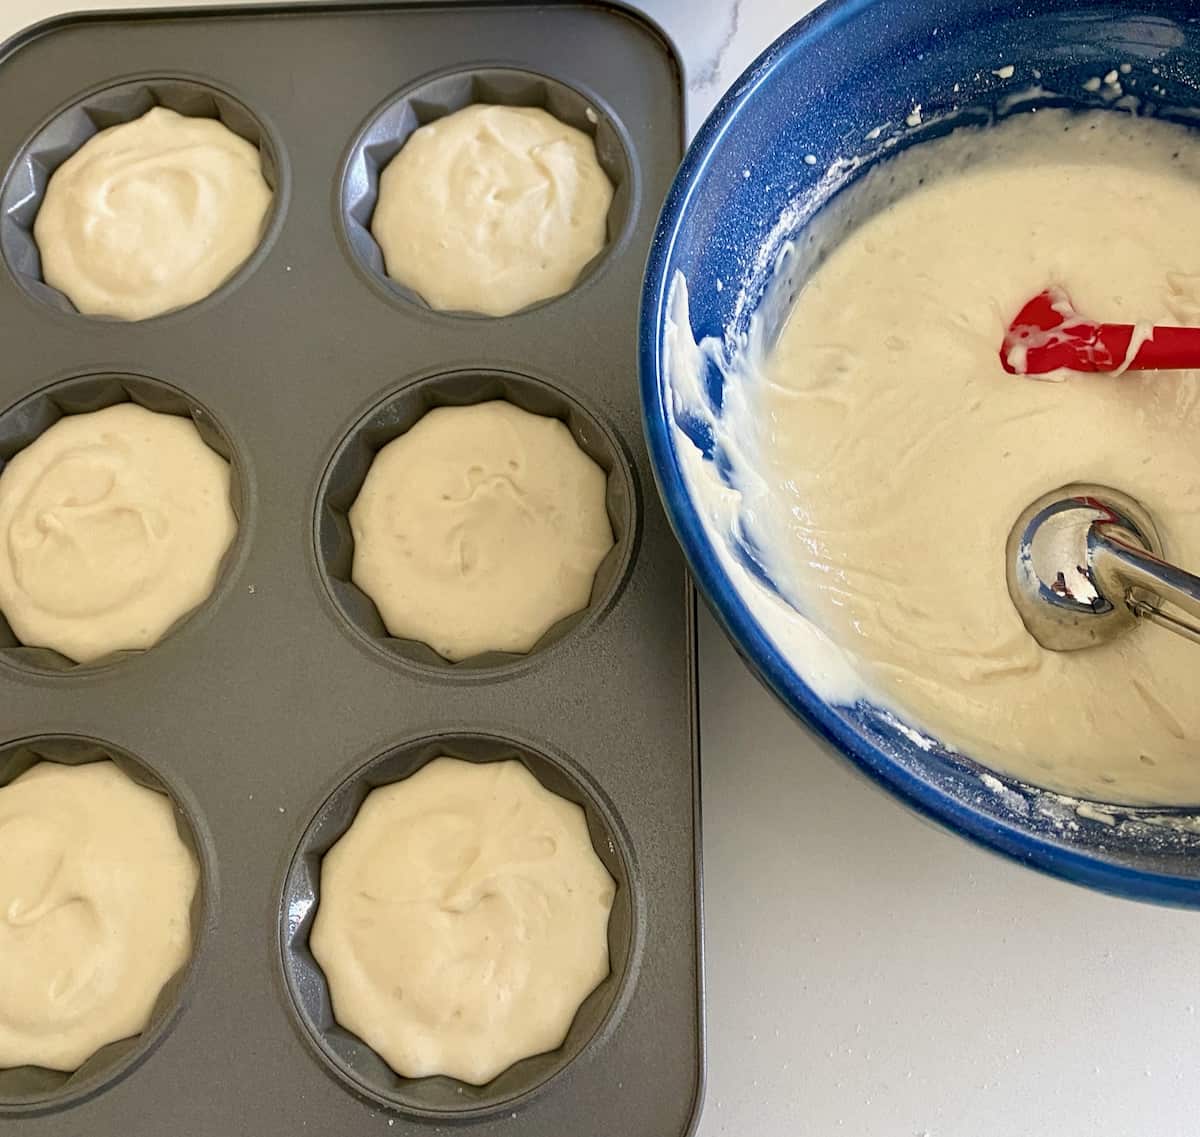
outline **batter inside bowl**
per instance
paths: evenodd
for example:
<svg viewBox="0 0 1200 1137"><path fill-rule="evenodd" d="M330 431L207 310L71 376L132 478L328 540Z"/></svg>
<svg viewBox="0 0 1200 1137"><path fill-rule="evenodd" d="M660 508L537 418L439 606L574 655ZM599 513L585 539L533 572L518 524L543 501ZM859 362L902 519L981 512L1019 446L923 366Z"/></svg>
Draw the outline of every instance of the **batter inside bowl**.
<svg viewBox="0 0 1200 1137"><path fill-rule="evenodd" d="M442 1074L473 1084L485 1084L517 1061L561 1046L583 1001L610 972L607 931L616 886L592 846L583 809L546 789L518 760L480 764L441 756L403 781L371 791L350 828L322 860L320 902L310 938L312 952L327 977L336 1020L370 1045L402 1077L418 1078Z"/></svg>
<svg viewBox="0 0 1200 1137"><path fill-rule="evenodd" d="M1081 310L1118 323L1200 324L1200 146L1184 128L1114 113L1041 111L916 147L879 167L846 195L842 208L868 218L851 228L807 282L765 363L757 410L763 546L772 571L793 585L797 605L852 657L874 696L962 752L1031 783L1091 798L1129 803L1190 804L1200 801L1200 656L1196 647L1154 626L1141 626L1111 644L1069 654L1043 650L1027 632L1007 592L1005 544L1018 514L1038 496L1075 481L1114 486L1141 500L1159 524L1168 556L1187 567L1200 565L1200 373L1073 375L1058 383L1006 376L997 357L1004 330L1024 302L1052 283L1065 288Z"/></svg>

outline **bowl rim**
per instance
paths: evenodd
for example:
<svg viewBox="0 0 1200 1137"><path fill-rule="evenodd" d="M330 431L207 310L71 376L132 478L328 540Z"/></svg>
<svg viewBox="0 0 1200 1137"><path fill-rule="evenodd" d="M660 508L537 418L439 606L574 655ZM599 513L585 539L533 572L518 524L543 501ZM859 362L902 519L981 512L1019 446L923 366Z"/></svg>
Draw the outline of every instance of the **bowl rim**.
<svg viewBox="0 0 1200 1137"><path fill-rule="evenodd" d="M826 0L768 46L729 88L695 134L660 212L648 257L642 292L639 331L639 377L644 431L660 496L698 587L724 631L755 676L797 717L843 755L861 772L925 818L985 848L1054 877L1120 897L1184 907L1200 907L1200 878L1131 867L1071 848L1014 823L975 808L904 767L858 733L799 677L753 618L710 547L676 458L662 381L663 329L671 283L667 275L685 214L724 135L764 82L784 60L872 6L875 0Z"/></svg>

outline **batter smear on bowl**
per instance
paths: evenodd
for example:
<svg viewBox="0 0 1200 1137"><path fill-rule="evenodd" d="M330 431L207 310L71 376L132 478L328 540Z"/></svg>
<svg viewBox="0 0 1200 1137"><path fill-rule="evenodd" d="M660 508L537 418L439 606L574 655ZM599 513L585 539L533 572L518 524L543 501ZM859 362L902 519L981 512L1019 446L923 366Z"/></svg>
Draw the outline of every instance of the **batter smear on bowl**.
<svg viewBox="0 0 1200 1137"><path fill-rule="evenodd" d="M1044 650L1027 632L1005 587L1005 544L1014 521L1031 501L1070 482L1113 484L1140 501L1156 519L1168 553L1175 563L1200 565L1200 375L1194 372L1077 375L1060 382L1035 382L1006 375L996 351L1014 312L1049 283L1066 290L1080 307L1129 324L1200 324L1200 146L1184 128L1110 113L1039 112L915 147L875 170L850 191L866 219L848 232L805 284L763 368L757 440L766 492L760 524L770 568L793 585L798 606L855 659L873 694L963 753L1034 784L1099 800L1182 805L1200 801L1200 675L1193 646L1150 625L1094 649L1066 654Z"/></svg>

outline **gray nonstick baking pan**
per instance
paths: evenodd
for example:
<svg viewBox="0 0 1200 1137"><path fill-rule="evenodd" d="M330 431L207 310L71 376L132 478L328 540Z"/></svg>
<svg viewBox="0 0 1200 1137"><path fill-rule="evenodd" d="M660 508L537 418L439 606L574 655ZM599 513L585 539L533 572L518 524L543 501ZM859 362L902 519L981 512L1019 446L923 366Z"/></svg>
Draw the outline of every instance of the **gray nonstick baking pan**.
<svg viewBox="0 0 1200 1137"><path fill-rule="evenodd" d="M104 1049L72 1076L31 1068L0 1071L0 1123L17 1137L267 1137L446 1131L543 1137L669 1137L690 1131L699 1108L703 1076L694 597L655 490L642 436L635 362L639 287L656 215L682 153L681 71L670 44L642 18L608 4L327 5L89 15L47 22L0 48L0 251L0 464L61 416L128 400L193 419L209 444L232 461L239 532L213 596L152 649L78 666L52 652L22 647L0 618L0 784L42 758L78 763L109 755L135 778L174 797L181 832L202 865L192 964L167 987L145 1034ZM306 945L319 894L319 862L371 787L404 777L441 753L478 761L517 756L547 787L584 805L596 849L619 885L610 930L611 975L583 1006L561 1050L521 1062L483 1088L439 1078L405 1081L332 1019L327 986ZM346 516L374 452L433 407L498 397L561 419L608 474L608 508L617 539L585 612L559 623L527 657L493 654L451 665L420 644L389 638L372 604L348 579L352 547ZM542 106L591 134L615 187L607 246L569 294L503 319L434 312L386 278L369 227L380 170L417 125L475 101ZM154 104L219 119L259 146L276 201L259 251L230 282L202 303L139 324L84 317L42 279L31 228L49 174L97 129L136 117Z"/></svg>

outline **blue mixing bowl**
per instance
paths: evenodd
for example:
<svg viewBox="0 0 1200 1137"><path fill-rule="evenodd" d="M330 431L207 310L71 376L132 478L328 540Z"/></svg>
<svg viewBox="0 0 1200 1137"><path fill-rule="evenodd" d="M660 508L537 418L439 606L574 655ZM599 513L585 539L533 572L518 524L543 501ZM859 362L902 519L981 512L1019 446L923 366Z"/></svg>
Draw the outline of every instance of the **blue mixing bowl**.
<svg viewBox="0 0 1200 1137"><path fill-rule="evenodd" d="M662 497L703 594L741 653L774 694L869 776L926 816L1017 860L1076 882L1135 898L1200 907L1200 810L1098 809L999 778L919 736L883 710L863 701L841 707L822 700L788 662L747 599L746 588L772 587L747 544L734 541L718 550L689 492L676 428L720 471L721 457L703 423L676 411L664 368L671 283L680 272L688 283L692 333L736 345L771 279L776 251L801 232L826 201L882 158L960 125L985 123L1039 106L1126 109L1197 125L1200 116L1200 12L1195 0L1130 0L1124 3L1052 0L831 0L770 47L735 84L697 134L665 205L648 264L643 300L640 353L646 433ZM725 396L723 371L709 365L701 389L718 413Z"/></svg>

